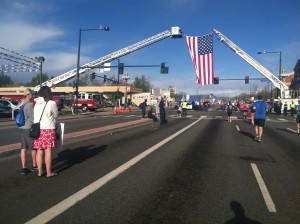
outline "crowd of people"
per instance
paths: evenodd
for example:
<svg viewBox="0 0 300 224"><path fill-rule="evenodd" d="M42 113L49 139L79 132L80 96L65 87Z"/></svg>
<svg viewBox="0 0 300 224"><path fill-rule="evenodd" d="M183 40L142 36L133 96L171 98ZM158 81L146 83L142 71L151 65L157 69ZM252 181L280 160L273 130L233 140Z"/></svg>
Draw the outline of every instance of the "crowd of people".
<svg viewBox="0 0 300 224"><path fill-rule="evenodd" d="M266 121L266 117L269 112L270 114L272 110L272 106L263 101L263 99L261 95L259 95L257 101L254 102L252 101L249 109L247 104L246 103L241 106L243 114L243 119L246 119L250 108L250 112L251 124L254 125L255 135L255 140L259 142L261 142L261 141L263 130L265 126ZM299 136L300 134L300 99L297 106L293 101L292 101L290 105L290 113L293 118L296 113L296 132ZM226 109L228 117L228 122L232 122L231 118L233 109L233 104L230 102L227 103ZM282 103L280 102L275 102L273 110L274 109L275 113L281 115L282 107ZM283 106L283 115L287 117L288 110L288 106L286 101ZM239 110L240 106L238 102L237 110Z"/></svg>
<svg viewBox="0 0 300 224"><path fill-rule="evenodd" d="M21 170L22 176L31 172L37 172L37 176L40 177L44 176L48 177L53 177L58 175L58 173L52 171L52 149L56 147L56 120L58 116L58 110L56 102L53 100L53 96L51 90L48 86L42 86L37 93L29 89L24 90L24 99L19 103L18 107L23 109L24 113L25 123L23 126L19 127L20 138L21 142L21 148L20 153L22 169ZM35 139L30 136L30 130L33 123L40 123L40 132L39 136ZM26 150L31 150L32 165L31 169L27 169L26 158ZM43 165L45 164L46 171L44 174ZM34 97L35 105L33 105L32 100Z"/></svg>

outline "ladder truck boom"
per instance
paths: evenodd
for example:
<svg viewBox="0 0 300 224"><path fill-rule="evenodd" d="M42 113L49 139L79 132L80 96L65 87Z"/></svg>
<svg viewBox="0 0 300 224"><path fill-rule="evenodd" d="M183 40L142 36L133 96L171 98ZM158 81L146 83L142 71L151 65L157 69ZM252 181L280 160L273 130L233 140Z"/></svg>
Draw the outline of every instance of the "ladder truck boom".
<svg viewBox="0 0 300 224"><path fill-rule="evenodd" d="M226 37L220 32L215 29L214 28L214 32L218 37L218 39L242 58L247 62L259 72L269 80L272 82L275 87L280 89L282 98L290 98L289 87L284 83L280 80L267 69L259 63L244 51Z"/></svg>
<svg viewBox="0 0 300 224"><path fill-rule="evenodd" d="M80 66L79 73L80 74L84 73L87 68L95 68L100 66L106 63L133 52L147 46L169 37L176 38L181 38L182 36L182 32L180 28L178 27L171 27L171 31L167 30L141 41L124 48L107 55L86 64L82 66ZM77 73L77 68L72 70L58 76L45 82L40 85L36 86L35 89L39 89L41 85L42 86L47 86L51 87L55 85L75 77Z"/></svg>

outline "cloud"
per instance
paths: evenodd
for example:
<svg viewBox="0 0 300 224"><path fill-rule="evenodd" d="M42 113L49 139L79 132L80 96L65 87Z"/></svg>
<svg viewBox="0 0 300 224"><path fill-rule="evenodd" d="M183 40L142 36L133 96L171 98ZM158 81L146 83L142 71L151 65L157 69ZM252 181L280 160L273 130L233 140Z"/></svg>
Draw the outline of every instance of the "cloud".
<svg viewBox="0 0 300 224"><path fill-rule="evenodd" d="M38 44L42 45L41 43L47 40L53 39L63 35L63 32L57 28L50 25L46 26L40 27L20 21L13 21L9 22L0 24L0 28L2 35L0 45L8 49L16 51L24 54L30 52L30 49L34 48Z"/></svg>

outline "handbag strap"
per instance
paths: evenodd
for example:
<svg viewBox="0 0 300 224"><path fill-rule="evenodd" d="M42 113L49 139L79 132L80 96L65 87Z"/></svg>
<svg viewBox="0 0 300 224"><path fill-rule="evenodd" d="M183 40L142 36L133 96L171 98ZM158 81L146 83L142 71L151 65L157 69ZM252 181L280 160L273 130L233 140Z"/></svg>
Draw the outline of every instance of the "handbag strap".
<svg viewBox="0 0 300 224"><path fill-rule="evenodd" d="M46 106L48 102L49 101L47 101L42 112L39 122L40 122L43 114Z"/></svg>

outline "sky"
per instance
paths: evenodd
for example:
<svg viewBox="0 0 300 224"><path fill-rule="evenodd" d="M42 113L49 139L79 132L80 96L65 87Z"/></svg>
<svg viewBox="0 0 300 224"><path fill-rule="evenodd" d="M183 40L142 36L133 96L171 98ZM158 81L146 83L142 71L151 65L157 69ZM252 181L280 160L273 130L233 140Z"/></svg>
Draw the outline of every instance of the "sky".
<svg viewBox="0 0 300 224"><path fill-rule="evenodd" d="M211 33L214 28L222 33L256 60L276 75L279 73L279 54L273 53L257 54L258 51L277 52L282 52L282 68L288 73L292 72L300 55L300 0L294 0L155 0L8 0L0 0L0 47L31 57L44 56L43 72L55 77L76 68L77 60L79 29L94 29L104 25L110 27L110 31L91 31L81 32L81 48L80 61L82 65L152 36L178 25L183 30L183 38L178 39L168 38L119 58L124 65L158 65L162 62L166 62L169 67L169 74L160 74L159 67L129 67L124 69L130 76L129 84L134 78L144 76L149 79L154 87L167 89L170 85L176 87L177 92L184 92L191 95L200 94L213 94L217 96L227 96L231 97L243 92L249 92L253 88L270 88L269 84L251 78L265 78L262 75L220 41L215 34L213 40L214 65L215 77L220 77L220 85L198 86L195 81L196 75L184 36L200 36ZM39 72L23 73L7 73L16 82L30 82L32 77L36 76ZM247 74L250 78L250 84L246 85L244 80L224 80L228 79L244 79ZM117 69L111 69L107 76L117 74ZM0 65L9 64L8 61L0 60ZM118 61L114 60L111 65L117 65Z"/></svg>

